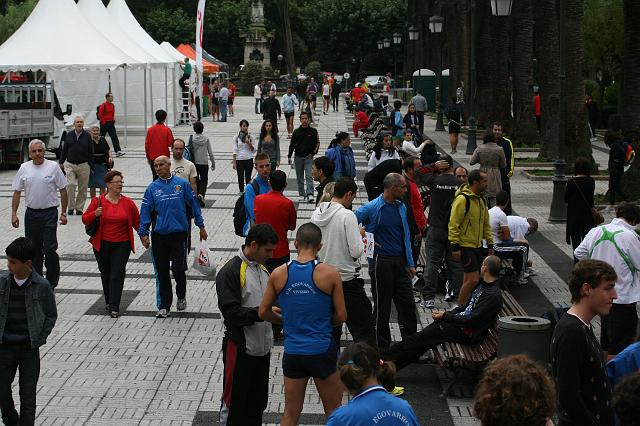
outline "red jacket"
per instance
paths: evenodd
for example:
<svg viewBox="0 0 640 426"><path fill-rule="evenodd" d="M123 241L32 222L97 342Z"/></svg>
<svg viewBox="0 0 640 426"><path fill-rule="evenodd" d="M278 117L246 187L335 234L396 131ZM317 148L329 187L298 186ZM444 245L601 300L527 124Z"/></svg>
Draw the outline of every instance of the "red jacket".
<svg viewBox="0 0 640 426"><path fill-rule="evenodd" d="M102 125L108 122L115 122L115 107L113 103L105 102L99 106L98 111L98 117L101 125Z"/></svg>
<svg viewBox="0 0 640 426"><path fill-rule="evenodd" d="M257 196L254 202L254 211L256 224L265 223L270 224L274 229L278 236L278 242L273 254L272 258L279 258L284 257L290 254L287 232L296 228L296 220L297 214L293 202L287 198L280 192L272 190L268 193Z"/></svg>
<svg viewBox="0 0 640 426"><path fill-rule="evenodd" d="M540 95L538 94L536 95L534 95L534 115L537 116L541 116L541 112Z"/></svg>
<svg viewBox="0 0 640 426"><path fill-rule="evenodd" d="M130 213L128 216L128 223L129 239L131 247L131 251L135 253L135 247L133 229L138 231L140 223L140 217L138 209L135 203L129 198L123 195L122 195L119 202L120 203L127 207ZM88 225L96 219L95 212L98 206L97 201L97 196L91 200L91 201L87 209L82 216L82 220L85 225ZM97 233L89 239L89 241L95 250L99 252L100 251L102 236L102 226L98 226ZM105 209L109 209L111 203L105 200L106 194L100 196L104 216ZM102 220L102 214L99 219Z"/></svg>
<svg viewBox="0 0 640 426"><path fill-rule="evenodd" d="M424 212L424 208L419 190L414 180L407 179L411 193L411 206L413 211L416 224L421 231L425 230L427 223L427 219Z"/></svg>
<svg viewBox="0 0 640 426"><path fill-rule="evenodd" d="M169 148L172 144L174 139L171 129L162 123L157 123L150 127L147 131L145 142L145 151L147 159L152 161L161 156L170 156Z"/></svg>

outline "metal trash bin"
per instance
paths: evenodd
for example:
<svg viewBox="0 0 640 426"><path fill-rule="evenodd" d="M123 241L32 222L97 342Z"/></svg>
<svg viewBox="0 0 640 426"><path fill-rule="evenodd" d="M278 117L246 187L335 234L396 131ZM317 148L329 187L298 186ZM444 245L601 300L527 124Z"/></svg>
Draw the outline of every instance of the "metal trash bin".
<svg viewBox="0 0 640 426"><path fill-rule="evenodd" d="M534 360L545 364L549 362L550 339L551 326L550 321L543 318L527 316L508 316L498 318L498 349L497 354L499 358L517 354L525 354Z"/></svg>

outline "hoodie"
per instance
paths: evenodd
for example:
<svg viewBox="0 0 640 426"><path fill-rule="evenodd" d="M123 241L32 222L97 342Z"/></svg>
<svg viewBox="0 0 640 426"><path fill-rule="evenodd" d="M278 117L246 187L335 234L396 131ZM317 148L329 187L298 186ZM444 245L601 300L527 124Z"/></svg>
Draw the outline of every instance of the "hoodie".
<svg viewBox="0 0 640 426"><path fill-rule="evenodd" d="M311 222L317 225L322 230L322 248L318 254L320 261L335 267L339 272L343 282L351 280L359 275L360 267L360 258L364 251L364 245L359 230L358 221L354 213L339 203L333 202L322 202L311 215Z"/></svg>
<svg viewBox="0 0 640 426"><path fill-rule="evenodd" d="M215 168L215 159L213 151L210 142L209 138L201 134L195 134L192 138L192 160L194 164L199 165L208 165L207 156L208 156L211 163Z"/></svg>
<svg viewBox="0 0 640 426"><path fill-rule="evenodd" d="M460 247L471 248L479 248L483 246L483 239L485 239L489 248L493 247L493 236L489 221L489 215L486 203L483 196L475 194L470 188L468 184L463 184L456 192L452 205L448 228L448 236L453 252L458 251ZM467 197L469 201L469 207L468 212L466 209Z"/></svg>

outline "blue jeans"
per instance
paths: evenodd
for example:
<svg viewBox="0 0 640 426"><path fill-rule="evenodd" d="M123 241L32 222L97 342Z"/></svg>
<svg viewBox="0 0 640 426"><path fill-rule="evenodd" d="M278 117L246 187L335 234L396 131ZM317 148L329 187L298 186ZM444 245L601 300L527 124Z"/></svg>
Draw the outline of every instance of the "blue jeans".
<svg viewBox="0 0 640 426"><path fill-rule="evenodd" d="M220 121L222 122L226 122L227 120L227 114L228 108L227 110L228 101L226 100L221 100L220 103L220 117L221 115Z"/></svg>
<svg viewBox="0 0 640 426"><path fill-rule="evenodd" d="M301 197L314 195L313 180L311 173L312 171L313 155L311 154L305 157L294 156L294 164L296 172L296 176L299 194ZM306 182L306 193L305 190L305 180Z"/></svg>
<svg viewBox="0 0 640 426"><path fill-rule="evenodd" d="M260 113L261 107L261 99L257 99L256 97L255 102L255 113L258 114Z"/></svg>

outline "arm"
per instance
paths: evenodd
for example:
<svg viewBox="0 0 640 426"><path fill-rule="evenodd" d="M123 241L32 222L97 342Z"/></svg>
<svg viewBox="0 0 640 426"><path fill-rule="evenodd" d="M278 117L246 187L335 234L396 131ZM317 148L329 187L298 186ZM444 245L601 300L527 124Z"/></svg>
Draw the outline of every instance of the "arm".
<svg viewBox="0 0 640 426"><path fill-rule="evenodd" d="M249 217L251 221L255 222L254 202L256 195L253 188L253 185L249 184L246 187L244 194L244 198L245 208Z"/></svg>
<svg viewBox="0 0 640 426"><path fill-rule="evenodd" d="M59 189L61 201L61 224L65 225L67 222L66 214L68 203L68 193L66 187L64 188Z"/></svg>
<svg viewBox="0 0 640 426"><path fill-rule="evenodd" d="M507 177L512 177L514 171L515 165L515 157L513 148L513 144L511 140L507 139L509 155L508 156L508 160L509 164L507 164L508 170Z"/></svg>
<svg viewBox="0 0 640 426"><path fill-rule="evenodd" d="M501 300L497 295L493 295L483 292L469 313L465 308L457 313L449 312L445 312L443 316L443 321L451 323L460 327L477 328L486 327L488 323L492 323L500 312L501 306Z"/></svg>
<svg viewBox="0 0 640 426"><path fill-rule="evenodd" d="M317 155L317 154L319 150L320 144L320 140L318 131L314 129L315 130L316 140L316 144L315 149L313 153L313 155Z"/></svg>
<svg viewBox="0 0 640 426"><path fill-rule="evenodd" d="M357 219L355 215L350 214L346 219L344 223L344 232L347 238L347 245L349 252L350 256L354 259L359 259L362 255L364 251L364 247L361 234L360 234Z"/></svg>
<svg viewBox="0 0 640 426"><path fill-rule="evenodd" d="M281 286L284 278L281 268L277 268L271 275L261 303L258 311L258 315L261 320L277 324L282 324L282 316L273 311L273 308L277 300L277 293L275 287L275 283L278 282Z"/></svg>
<svg viewBox="0 0 640 426"><path fill-rule="evenodd" d="M215 158L210 141L207 138L207 150L211 165L212 170L215 170Z"/></svg>
<svg viewBox="0 0 640 426"><path fill-rule="evenodd" d="M62 146L61 155L60 154L59 164L62 166L66 160L68 152L68 144L67 140L69 136L69 132L67 132L64 139ZM73 132L73 130L70 131Z"/></svg>
<svg viewBox="0 0 640 426"><path fill-rule="evenodd" d="M333 305L332 326L338 326L345 322L347 318L347 314L342 286L341 278L337 270L332 267L327 267L332 283L332 299Z"/></svg>
<svg viewBox="0 0 640 426"><path fill-rule="evenodd" d="M290 230L296 230L297 213L293 204L293 202L292 201L289 205L289 209L288 228Z"/></svg>
<svg viewBox="0 0 640 426"><path fill-rule="evenodd" d="M87 156L88 154L88 163L91 169L93 169L94 163L94 151L95 153L94 145L95 145L88 133L85 133L87 141L88 147Z"/></svg>
<svg viewBox="0 0 640 426"><path fill-rule="evenodd" d="M131 205L132 223L132 227L137 231L139 230L140 226L140 214L138 209L136 205L133 201L131 201Z"/></svg>
<svg viewBox="0 0 640 426"><path fill-rule="evenodd" d="M275 160L277 165L279 165L281 156L280 150L279 135L276 139L275 137L275 150L276 156Z"/></svg>
<svg viewBox="0 0 640 426"><path fill-rule="evenodd" d="M53 292L50 286L46 285L42 285L41 290L43 297L41 300L41 305L45 318L44 322L42 326L42 333L40 337L41 341L45 342L47 337L49 336L56 322L57 318L57 309Z"/></svg>
<svg viewBox="0 0 640 426"><path fill-rule="evenodd" d="M368 171L371 171L374 167L375 169L376 163L375 152L372 152L368 162Z"/></svg>
<svg viewBox="0 0 640 426"><path fill-rule="evenodd" d="M410 234L410 230L409 225L407 219L407 212L406 207L403 202L400 208L400 213L403 224L403 228L405 251L405 255L407 262L407 268L414 268L415 266L412 255L411 244L412 246L413 239ZM415 275L415 271L414 269L413 275Z"/></svg>
<svg viewBox="0 0 640 426"><path fill-rule="evenodd" d="M478 164L479 160L478 149L474 150L474 151L470 160L470 165L473 165Z"/></svg>
<svg viewBox="0 0 640 426"><path fill-rule="evenodd" d="M499 167L503 169L507 167L506 156L505 158L504 150L501 150L500 154L499 163ZM509 172L507 169L507 175L510 176L511 176L512 172Z"/></svg>
<svg viewBox="0 0 640 426"><path fill-rule="evenodd" d="M297 142L296 131L294 131L292 135L292 137L289 144L288 153L288 158L291 158L294 152Z"/></svg>
<svg viewBox="0 0 640 426"><path fill-rule="evenodd" d="M204 221L201 213L201 209L199 204L195 195L197 192L194 192L191 185L185 185L183 193L185 203L190 205L192 209L195 224L201 229L201 234L204 227ZM207 239L205 237L201 239Z"/></svg>
<svg viewBox="0 0 640 426"><path fill-rule="evenodd" d="M243 307L240 283L239 271L234 271L228 268L223 268L216 278L216 287L218 298L218 303L221 314L226 322L239 326L249 326L261 321L258 315L258 307Z"/></svg>
<svg viewBox="0 0 640 426"><path fill-rule="evenodd" d="M281 106L278 100L276 99L275 101L277 113L278 113L278 119L281 119L282 113Z"/></svg>
<svg viewBox="0 0 640 426"><path fill-rule="evenodd" d="M97 202L98 198L96 197L91 200L91 201L87 209L82 215L82 220L83 224L87 225L93 222L98 216L96 216Z"/></svg>
<svg viewBox="0 0 640 426"><path fill-rule="evenodd" d="M19 227L19 220L17 215L17 211L20 203L21 193L21 191L14 190L12 197L12 212L11 221L12 225L15 229Z"/></svg>
<svg viewBox="0 0 640 426"><path fill-rule="evenodd" d="M261 153L262 151L262 142L263 142L261 138L260 138L258 142L257 149L257 153Z"/></svg>
<svg viewBox="0 0 640 426"><path fill-rule="evenodd" d="M154 201L153 197L152 192L149 187L145 191L141 204L140 217L140 224L139 228L138 233L140 237L148 237L149 233L149 229L151 222L151 213L154 209Z"/></svg>
<svg viewBox="0 0 640 426"><path fill-rule="evenodd" d="M448 237L452 247L452 252L459 251L460 247L459 245L460 241L460 226L464 220L465 212L465 201L463 196L459 196L461 197L456 197L452 203L450 218L448 226Z"/></svg>
<svg viewBox="0 0 640 426"><path fill-rule="evenodd" d="M410 185L412 193L411 198L411 207L414 212L414 217L418 227L422 232L426 228L427 222L424 212L424 208L422 203L422 199L419 191L416 185Z"/></svg>
<svg viewBox="0 0 640 426"><path fill-rule="evenodd" d="M151 143L150 133L150 129L148 129L145 138L145 145L144 143L145 148L145 152L147 160L151 160L151 158L149 156L149 150Z"/></svg>
<svg viewBox="0 0 640 426"><path fill-rule="evenodd" d="M490 224L489 220L489 216L488 212L484 206L484 208L483 234L483 236L487 243L488 248L491 250L494 242L493 239L493 235ZM494 254L492 253L490 252L490 254Z"/></svg>

